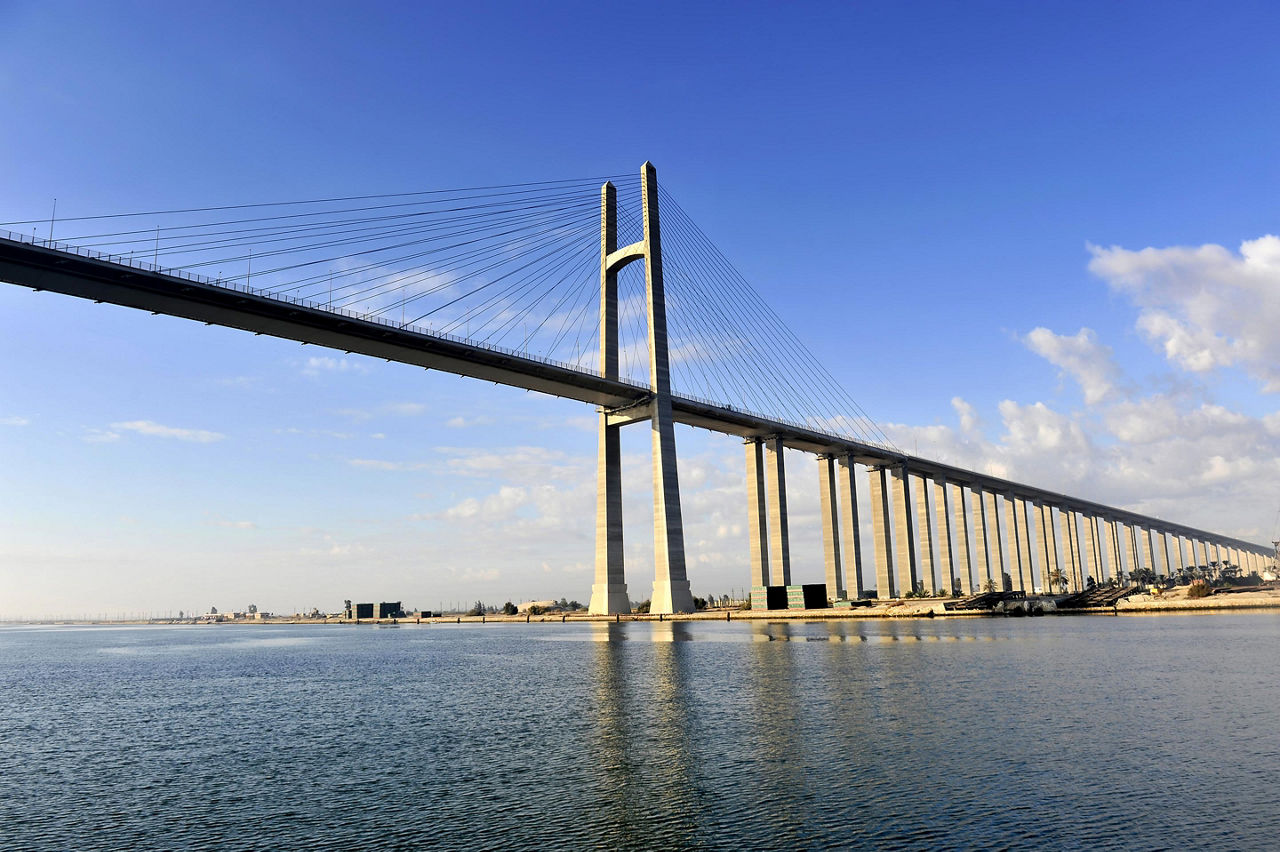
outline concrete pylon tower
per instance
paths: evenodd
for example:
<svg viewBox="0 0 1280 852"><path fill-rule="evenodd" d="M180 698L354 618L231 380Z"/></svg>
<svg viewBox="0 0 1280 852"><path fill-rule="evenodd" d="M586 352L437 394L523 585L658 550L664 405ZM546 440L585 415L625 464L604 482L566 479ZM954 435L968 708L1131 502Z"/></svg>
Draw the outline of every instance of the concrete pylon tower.
<svg viewBox="0 0 1280 852"><path fill-rule="evenodd" d="M599 431L596 578L589 610L594 613L630 612L623 575L620 448L618 430L625 423L648 419L651 425L653 466L655 577L650 608L651 613L693 612L694 607L686 572L670 385L665 296L662 268L656 169L648 161L641 167L643 239L623 248L616 247L616 193L609 182L602 187L601 276L601 372L606 378L618 377L617 272L636 259L645 261L650 386L651 396L643 416L633 411L623 415L601 410Z"/></svg>
<svg viewBox="0 0 1280 852"><path fill-rule="evenodd" d="M624 574L620 442L620 424L610 422L610 414L603 410L599 413L595 579L588 610L594 614L630 613L631 609ZM619 379L619 342L617 296L617 270L609 266L608 259L617 249L616 189L611 182L606 182L601 189L601 240L600 367L602 377L612 379Z"/></svg>

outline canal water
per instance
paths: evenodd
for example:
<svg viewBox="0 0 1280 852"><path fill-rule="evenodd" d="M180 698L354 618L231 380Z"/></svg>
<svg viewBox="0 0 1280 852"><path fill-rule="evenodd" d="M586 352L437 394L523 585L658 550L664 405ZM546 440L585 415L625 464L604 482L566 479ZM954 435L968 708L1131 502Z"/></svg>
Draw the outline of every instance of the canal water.
<svg viewBox="0 0 1280 852"><path fill-rule="evenodd" d="M0 849L276 849L389 848L468 849L987 849L1274 849L1280 841L1280 615L1263 614L805 623L679 623L404 626L0 627Z"/></svg>

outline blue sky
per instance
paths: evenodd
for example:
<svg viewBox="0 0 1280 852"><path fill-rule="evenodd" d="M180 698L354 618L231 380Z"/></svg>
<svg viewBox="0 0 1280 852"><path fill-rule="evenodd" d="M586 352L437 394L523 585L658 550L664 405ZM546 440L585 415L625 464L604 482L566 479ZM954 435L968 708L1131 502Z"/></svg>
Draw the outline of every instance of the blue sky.
<svg viewBox="0 0 1280 852"><path fill-rule="evenodd" d="M496 184L635 171L652 159L666 188L901 447L1264 542L1275 535L1280 432L1270 320L1279 316L1280 257L1266 235L1278 233L1277 14L1269 4L1145 3L552 4L212 4L0 2L1 221L78 214ZM0 304L0 616L219 608L332 608L348 597L415 603L589 596L594 441L590 408L441 375L5 286ZM695 594L746 586L741 448L732 440L684 430L679 435ZM647 594L646 441L628 434L628 550L633 598ZM812 460L792 457L797 572L820 573Z"/></svg>

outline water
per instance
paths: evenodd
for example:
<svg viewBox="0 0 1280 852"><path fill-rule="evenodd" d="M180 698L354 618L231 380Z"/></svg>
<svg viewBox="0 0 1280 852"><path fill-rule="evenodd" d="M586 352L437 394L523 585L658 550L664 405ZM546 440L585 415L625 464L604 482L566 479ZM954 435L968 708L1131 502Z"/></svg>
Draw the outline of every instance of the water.
<svg viewBox="0 0 1280 852"><path fill-rule="evenodd" d="M0 628L0 849L362 848L536 849L767 848L1275 848L1280 827L1272 782L1280 761L1280 615L1246 615L769 624L681 623L412 626L14 627Z"/></svg>

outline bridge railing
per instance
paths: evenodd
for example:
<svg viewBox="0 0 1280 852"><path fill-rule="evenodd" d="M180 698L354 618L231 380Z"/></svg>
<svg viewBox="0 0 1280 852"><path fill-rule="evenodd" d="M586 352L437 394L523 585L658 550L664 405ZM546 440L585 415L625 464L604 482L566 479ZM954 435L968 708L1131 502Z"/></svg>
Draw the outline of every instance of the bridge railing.
<svg viewBox="0 0 1280 852"><path fill-rule="evenodd" d="M673 390L673 395L684 400L718 408L722 410L784 425L832 439L833 443L841 443L852 440L868 445L891 451L892 449L879 442L835 433L809 422L805 422L774 414L767 415L750 409L743 408L726 403Z"/></svg>

